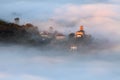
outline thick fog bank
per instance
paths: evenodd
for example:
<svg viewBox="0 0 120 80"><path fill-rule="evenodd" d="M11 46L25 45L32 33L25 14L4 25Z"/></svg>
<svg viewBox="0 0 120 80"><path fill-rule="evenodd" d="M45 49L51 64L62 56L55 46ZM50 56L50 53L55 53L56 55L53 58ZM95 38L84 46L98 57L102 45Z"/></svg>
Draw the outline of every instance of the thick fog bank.
<svg viewBox="0 0 120 80"><path fill-rule="evenodd" d="M89 51L89 50L85 52L84 53L80 51L78 52L67 52L62 50L60 51L54 49L50 50L42 50L38 47L35 47L19 45L0 44L0 79L3 80L45 80L67 80L65 79L74 80L72 79L80 80L78 79L88 80L92 79L93 80L109 80L112 78L116 79L114 80L118 80L120 79L118 74L120 74L120 69L119 71L120 64L119 66L120 56L120 47L119 45L115 45L111 47L109 47L105 49L93 49Z"/></svg>

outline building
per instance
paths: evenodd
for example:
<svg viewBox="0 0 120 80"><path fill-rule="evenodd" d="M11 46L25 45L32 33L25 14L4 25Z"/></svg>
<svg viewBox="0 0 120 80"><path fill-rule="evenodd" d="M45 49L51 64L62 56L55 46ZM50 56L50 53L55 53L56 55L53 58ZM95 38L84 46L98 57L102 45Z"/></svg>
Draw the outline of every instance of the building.
<svg viewBox="0 0 120 80"><path fill-rule="evenodd" d="M42 31L44 32L40 32L40 35L45 38L49 38L49 33L46 31Z"/></svg>
<svg viewBox="0 0 120 80"><path fill-rule="evenodd" d="M58 40L65 40L66 37L64 37L66 36L60 33L59 33L55 35L55 39Z"/></svg>
<svg viewBox="0 0 120 80"><path fill-rule="evenodd" d="M75 38L83 38L85 35L84 27L82 26L80 26L80 30L75 33Z"/></svg>

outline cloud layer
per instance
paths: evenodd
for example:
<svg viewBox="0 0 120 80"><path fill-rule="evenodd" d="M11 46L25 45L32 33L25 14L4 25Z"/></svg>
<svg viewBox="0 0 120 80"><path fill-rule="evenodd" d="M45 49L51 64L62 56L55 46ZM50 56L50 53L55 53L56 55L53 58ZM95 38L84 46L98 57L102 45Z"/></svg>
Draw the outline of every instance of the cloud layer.
<svg viewBox="0 0 120 80"><path fill-rule="evenodd" d="M119 31L120 27L119 29L120 23L119 24L120 19L120 15L119 17L120 12L119 10L120 6L119 5L107 4L94 4L80 5L68 4L70 5L61 6L63 7L59 8L56 9L54 18L58 20L61 20L69 22L70 23L68 24L73 23L73 26L71 27L76 27L80 25L85 25L89 31L91 31L92 34L98 34L96 33L103 35L101 36L107 35L108 39L110 36L114 36L114 35L118 37L118 35L120 35Z"/></svg>
<svg viewBox="0 0 120 80"><path fill-rule="evenodd" d="M80 79L91 80L89 79L96 80L108 80L112 78L116 79L114 80L118 80L120 79L119 75L120 71L119 69L120 65L119 63L120 59L120 53L119 55L120 49L118 48L114 48L114 47L110 49L109 48L104 50L97 50L93 55L93 53L89 51L89 53L79 53L81 52L76 53L72 53L60 51L54 51L56 50L48 51L42 51L38 48L29 47L12 45L10 46L5 45L3 46L0 45L0 51L2 52L0 55L0 79L3 80L57 80L64 80L68 79L71 80L76 79L76 80Z"/></svg>

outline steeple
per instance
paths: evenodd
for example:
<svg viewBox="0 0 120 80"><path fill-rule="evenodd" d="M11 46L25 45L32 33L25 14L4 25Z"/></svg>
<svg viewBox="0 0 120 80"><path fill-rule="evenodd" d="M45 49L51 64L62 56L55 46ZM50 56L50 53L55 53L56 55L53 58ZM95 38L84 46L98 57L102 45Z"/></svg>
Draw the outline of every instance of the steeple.
<svg viewBox="0 0 120 80"><path fill-rule="evenodd" d="M83 31L84 29L83 25L81 26L80 27L80 31Z"/></svg>

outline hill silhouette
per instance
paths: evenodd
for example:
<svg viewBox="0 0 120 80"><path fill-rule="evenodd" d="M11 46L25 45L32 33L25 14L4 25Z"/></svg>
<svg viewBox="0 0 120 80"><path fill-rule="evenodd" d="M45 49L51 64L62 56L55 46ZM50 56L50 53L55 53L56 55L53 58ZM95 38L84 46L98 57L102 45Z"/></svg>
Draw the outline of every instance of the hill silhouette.
<svg viewBox="0 0 120 80"><path fill-rule="evenodd" d="M29 43L27 42L35 43L40 40L40 37L39 32L37 28L38 27L36 27L29 23L25 25L19 25L14 23L10 23L6 21L2 20L0 20L0 41L3 42L7 42L22 43Z"/></svg>

